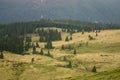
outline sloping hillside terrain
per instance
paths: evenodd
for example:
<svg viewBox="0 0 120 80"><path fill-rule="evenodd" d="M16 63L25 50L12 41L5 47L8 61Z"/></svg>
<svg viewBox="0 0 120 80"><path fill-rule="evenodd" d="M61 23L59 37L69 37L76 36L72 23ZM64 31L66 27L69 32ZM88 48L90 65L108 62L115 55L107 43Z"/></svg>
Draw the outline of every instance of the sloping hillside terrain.
<svg viewBox="0 0 120 80"><path fill-rule="evenodd" d="M119 80L120 78L120 48L119 50L120 44L120 30L101 30L101 32L96 36L97 35L93 32L86 32L83 34L80 33L82 32L73 33L72 36L72 40L68 41L65 41L66 36L70 36L68 33L64 32L60 33L62 34L62 40L60 41L53 41L52 43L55 48L50 50L50 55L52 55L53 56L48 56L48 51L47 49L43 49L44 55L36 54L32 54L32 48L29 49L26 55L21 55L13 53L6 51L2 52L4 53L4 59L0 59L0 79L3 80L102 80ZM36 43L37 41L40 47L36 48L37 52L40 52L42 47L43 48L44 48L44 42L39 42L39 36L34 34L32 34L32 42L35 43ZM94 37L96 39L92 40L89 40L88 34ZM97 72L93 72L91 71L94 65L96 68ZM51 28L56 30L57 29L61 32L61 28ZM65 46L64 51L62 48L61 50L63 44ZM34 58L34 59L33 63L31 62L32 58ZM74 49L76 49L76 54L74 53ZM43 28L45 29L45 30L50 28ZM67 47L67 46L71 46L72 47ZM71 60L71 64L70 66L70 62Z"/></svg>

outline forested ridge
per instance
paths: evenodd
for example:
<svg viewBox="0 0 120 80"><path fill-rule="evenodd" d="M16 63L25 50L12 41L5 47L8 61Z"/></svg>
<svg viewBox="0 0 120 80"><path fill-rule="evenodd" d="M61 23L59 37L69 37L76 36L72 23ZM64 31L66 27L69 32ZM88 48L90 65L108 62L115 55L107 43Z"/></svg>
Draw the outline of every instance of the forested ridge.
<svg viewBox="0 0 120 80"><path fill-rule="evenodd" d="M65 20L49 20L49 19L47 20L43 19L39 21L27 22L20 22L5 24L0 24L0 36L8 35L8 34L12 36L15 35L21 35L25 34L32 33L34 32L36 28L51 27L63 28L68 29L76 29L80 31L83 29L86 31L91 31L93 29L100 29L98 28L103 29L120 29L120 25L114 24L107 24L97 23L83 22L79 21Z"/></svg>
<svg viewBox="0 0 120 80"><path fill-rule="evenodd" d="M42 30L40 30L36 32L36 29L41 28L49 27L49 28L51 27L62 28L62 31L66 31L70 33L79 32L85 31L86 32L90 32L95 30L99 30L114 29L120 29L120 25L110 24L95 23L85 22L78 21L66 20L54 20L46 19L48 20L42 19L40 21L26 22L20 22L5 24L0 24L0 48L1 52L4 50L13 52L21 54L23 51L24 53L24 51L27 46L28 49L29 45L29 41L24 42L26 41L23 39L25 39L27 34L40 34L38 35L42 36L40 40L42 42L49 42L57 40L61 40L60 35L61 35L60 32L56 31L49 30L49 33L44 31L40 32ZM49 34L49 37L45 37L46 39L47 40L43 40L42 37L43 37L47 34ZM56 36L60 36L55 38L50 35L52 35L56 34ZM42 33L44 34L41 34Z"/></svg>

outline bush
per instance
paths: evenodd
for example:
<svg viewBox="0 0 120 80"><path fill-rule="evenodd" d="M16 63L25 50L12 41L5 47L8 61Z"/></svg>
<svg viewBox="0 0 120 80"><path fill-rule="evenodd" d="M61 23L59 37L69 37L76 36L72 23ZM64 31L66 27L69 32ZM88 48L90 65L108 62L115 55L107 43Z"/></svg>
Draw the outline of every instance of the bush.
<svg viewBox="0 0 120 80"><path fill-rule="evenodd" d="M63 61L67 61L66 55L65 57L64 55Z"/></svg>
<svg viewBox="0 0 120 80"><path fill-rule="evenodd" d="M88 46L88 42L86 42L86 46Z"/></svg>
<svg viewBox="0 0 120 80"><path fill-rule="evenodd" d="M96 33L96 36L98 36L98 33Z"/></svg>
<svg viewBox="0 0 120 80"><path fill-rule="evenodd" d="M67 66L68 68L72 68L72 64L70 60Z"/></svg>
<svg viewBox="0 0 120 80"><path fill-rule="evenodd" d="M72 45L64 45L66 46L62 45L61 48L61 50L66 50L64 49L73 50L74 48L74 46Z"/></svg>
<svg viewBox="0 0 120 80"><path fill-rule="evenodd" d="M67 49L71 50L74 49L74 46L70 45L68 45Z"/></svg>
<svg viewBox="0 0 120 80"><path fill-rule="evenodd" d="M82 43L79 43L78 48L82 46Z"/></svg>
<svg viewBox="0 0 120 80"><path fill-rule="evenodd" d="M89 40L94 40L94 38L90 35L88 36Z"/></svg>
<svg viewBox="0 0 120 80"><path fill-rule="evenodd" d="M65 48L63 44L61 47L61 50L64 50Z"/></svg>

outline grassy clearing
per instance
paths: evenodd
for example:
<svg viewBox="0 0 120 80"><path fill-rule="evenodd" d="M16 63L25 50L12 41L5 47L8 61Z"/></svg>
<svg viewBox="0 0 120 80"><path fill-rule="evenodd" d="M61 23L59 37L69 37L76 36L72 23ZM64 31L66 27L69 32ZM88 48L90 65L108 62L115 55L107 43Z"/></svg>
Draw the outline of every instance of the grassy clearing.
<svg viewBox="0 0 120 80"><path fill-rule="evenodd" d="M78 48L77 47L78 53L103 53L101 52L108 53L113 53L120 52L119 46L120 48L120 43L90 43L89 45L89 42L87 47L86 44L83 44L83 46Z"/></svg>

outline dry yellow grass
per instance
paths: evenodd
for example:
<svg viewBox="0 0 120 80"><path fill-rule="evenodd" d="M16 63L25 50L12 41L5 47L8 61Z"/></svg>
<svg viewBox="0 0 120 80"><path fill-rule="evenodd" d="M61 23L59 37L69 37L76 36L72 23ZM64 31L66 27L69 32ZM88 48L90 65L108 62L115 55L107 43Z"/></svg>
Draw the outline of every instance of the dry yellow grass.
<svg viewBox="0 0 120 80"><path fill-rule="evenodd" d="M80 41L84 42L88 42L88 41L91 43L113 43L117 42L115 43L120 42L120 30L103 30L105 31L100 31L102 32L98 33L98 35L96 38L96 34L92 32L88 33L89 32L85 32L85 34L83 35L80 33L75 33L72 35L73 39L73 40L66 42L65 41L66 36L68 36L70 35L66 33L62 33L62 41L57 41L53 42L53 46L58 47L62 45L70 44L75 43L82 42ZM89 35L93 36L96 40L90 41L89 41L88 36ZM39 41L39 36L33 36L33 41ZM40 46L44 47L44 44L46 43L40 43Z"/></svg>
<svg viewBox="0 0 120 80"><path fill-rule="evenodd" d="M83 64L89 69L91 69L94 65L98 67L98 71L97 69L98 72L105 71L113 69L120 67L119 64L120 64L119 60L120 62L120 53L97 53L93 54L87 53L85 54L79 54L75 57L73 59L74 61L77 60L81 62Z"/></svg>
<svg viewBox="0 0 120 80"><path fill-rule="evenodd" d="M53 46L56 48L52 50L50 50L50 52L53 56L53 58L45 56L46 55L42 56L38 54L37 55L33 55L32 53L32 49L29 50L30 55L19 55L4 51L5 59L3 60L7 60L17 62L25 62L29 64L26 64L27 68L26 67L23 73L22 73L18 76L19 80L56 80L54 79L62 80L67 77L85 76L92 75L94 74L90 72L92 68L95 65L97 67L97 71L100 72L109 70L120 67L120 54L119 52L115 53L103 53L102 51L98 53L91 53L77 54L76 56L72 54L70 54L70 51L66 51L68 52L59 49L58 47L61 47L61 45L73 44L74 43L76 44L81 42L87 42L88 40L88 35L91 35L96 38L96 39L92 41L89 41L89 43L95 43L93 44L100 43L119 43L120 37L120 30L105 30L100 33L99 32L97 37L94 35L96 34L92 32L90 33L86 33L83 35L80 33L76 33L72 35L73 39L72 41L65 42L65 37L70 35L66 33L62 33L62 36L63 40L61 41L57 41L53 42ZM15 71L11 70L11 66L12 62L2 62L0 59L0 80L7 80L9 79L14 80L17 78L14 78L14 72ZM67 68L63 67L65 66L69 63L66 61L62 61L62 60L65 55L70 61L71 59L73 67L72 69ZM33 35L32 38L33 42L39 41L39 39L38 35ZM34 64L30 64L33 57L35 58L35 60ZM41 43L39 42L40 47L43 48L45 43ZM37 48L37 51L40 51L40 48ZM48 50L44 50L45 55L47 51ZM4 68L1 66L4 65ZM5 66L8 65L10 66ZM4 74L1 74L2 73ZM6 76L8 77L5 77Z"/></svg>

